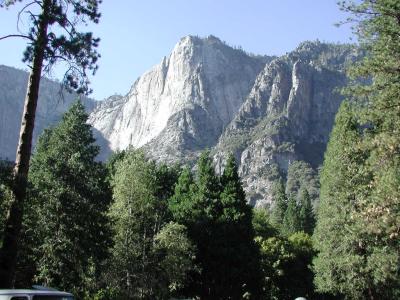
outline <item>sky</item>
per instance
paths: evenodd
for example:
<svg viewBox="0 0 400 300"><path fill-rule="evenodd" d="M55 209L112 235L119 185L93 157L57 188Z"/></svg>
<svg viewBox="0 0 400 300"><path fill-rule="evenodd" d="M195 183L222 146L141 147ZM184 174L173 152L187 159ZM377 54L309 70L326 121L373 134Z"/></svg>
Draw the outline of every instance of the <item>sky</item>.
<svg viewBox="0 0 400 300"><path fill-rule="evenodd" d="M101 100L114 94L126 94L135 80L142 74L161 61L164 56L168 56L176 43L183 37L189 35L197 35L203 37L213 35L233 46L240 46L247 52L264 55L282 55L295 49L298 44L306 40L315 40L346 43L355 42L349 26L335 26L335 24L346 19L346 14L340 11L335 0L124 0L103 0L100 9L102 15L100 23L82 29L93 31L101 40L98 50L102 56L99 62L99 69L95 76L91 78L92 97ZM0 64L27 69L21 60L26 41L15 38L0 40ZM9 34L17 33L17 14L23 3L9 9L0 8L0 37ZM53 72L53 78L61 78L64 72L60 67ZM23 31L27 26L26 22L18 28Z"/></svg>

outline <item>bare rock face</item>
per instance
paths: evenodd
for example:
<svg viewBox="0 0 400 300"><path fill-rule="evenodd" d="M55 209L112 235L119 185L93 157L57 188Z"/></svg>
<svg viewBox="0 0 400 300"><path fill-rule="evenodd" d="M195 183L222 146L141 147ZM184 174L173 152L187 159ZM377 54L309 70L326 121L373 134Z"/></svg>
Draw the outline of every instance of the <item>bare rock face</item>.
<svg viewBox="0 0 400 300"><path fill-rule="evenodd" d="M344 71L346 65L360 55L354 47L306 42L293 52L270 62L258 76L252 90L236 116L224 132L213 152L218 171L222 171L227 153L233 153L240 163L239 169L249 201L255 206L269 206L272 200L271 195L272 184L278 180L286 180L290 165L297 161L303 161L316 169L322 162L323 156L336 113L343 98L338 91L347 81Z"/></svg>
<svg viewBox="0 0 400 300"><path fill-rule="evenodd" d="M112 151L121 150L131 147L144 149L149 156L158 161L194 164L200 152L207 148L211 150L218 172L222 172L228 154L233 153L239 163L239 170L250 203L256 206L269 206L272 201L272 186L277 180L288 181L287 187L293 195L305 184L315 201L318 196L317 175L334 121L334 117L343 98L337 90L346 85L345 66L361 57L360 52L352 46L309 42L302 43L297 49L281 57L254 56L228 46L213 35L206 38L189 36L181 39L168 57L163 58L161 62L134 82L126 96L113 95L95 107L91 101L86 102L91 111L89 119L102 150L100 159L105 160ZM21 77L15 69L0 66L0 156L14 158L27 76ZM63 102L53 100L59 88L56 83L44 79L39 102L36 135L45 127L56 122L67 108L74 97L66 96Z"/></svg>
<svg viewBox="0 0 400 300"><path fill-rule="evenodd" d="M0 158L13 161L15 158L17 145L19 136L20 124L22 116L28 78L28 73L11 67L0 65ZM59 121L63 114L78 97L78 95L69 93L62 91L59 83L43 78L41 81L38 104L37 108L33 141L34 145L38 137L43 130ZM96 101L86 98L81 98L89 112L96 106Z"/></svg>
<svg viewBox="0 0 400 300"><path fill-rule="evenodd" d="M204 39L187 35L177 44L168 58L164 58L161 63L139 78L133 85L130 91L126 96L108 100L106 104L100 106L91 114L89 122L109 141L109 145L112 150L121 150L131 146L135 148L145 146L149 155L157 160L170 161L180 161L192 156L196 156L197 152L215 145L224 128L231 122L254 84L254 80L263 67L268 58L250 56L240 50L234 49L228 46L212 35Z"/></svg>

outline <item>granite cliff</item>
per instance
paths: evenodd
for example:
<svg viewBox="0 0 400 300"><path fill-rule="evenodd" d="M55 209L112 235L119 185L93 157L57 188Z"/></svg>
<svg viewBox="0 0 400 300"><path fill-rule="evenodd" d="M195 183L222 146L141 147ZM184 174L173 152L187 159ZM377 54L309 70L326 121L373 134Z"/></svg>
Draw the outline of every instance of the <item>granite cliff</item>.
<svg viewBox="0 0 400 300"><path fill-rule="evenodd" d="M318 42L304 42L295 50L281 57L263 57L250 55L239 49L234 49L212 36L203 39L189 36L182 39L174 48L171 55L137 80L126 96L114 96L100 106L91 114L90 122L107 141L111 150L120 150L131 146L144 149L148 155L158 161L193 163L200 152L207 148L211 150L218 171L222 171L227 153L234 153L239 163L240 172L249 200L253 205L268 206L271 202L272 185L278 180L287 181L291 175L300 172L289 166L301 166L303 173L311 174L305 182L298 183L292 193L297 193L304 185L313 191L313 200L318 201L317 170L321 164L336 112L343 98L338 90L348 82L345 73L346 66L360 57L360 53L354 46L329 44Z"/></svg>
<svg viewBox="0 0 400 300"><path fill-rule="evenodd" d="M94 103L87 99L87 107L90 112L89 123L93 125L98 142L102 147L101 159L106 159L111 151L122 150L130 146L144 149L150 157L158 161L175 162L193 164L201 151L210 148L218 171L222 171L228 153L234 153L239 163L239 169L249 201L255 206L268 206L271 202L272 185L279 180L287 182L288 192L295 194L306 185L314 200L318 200L318 168L321 164L336 112L343 98L338 90L347 83L345 66L361 57L360 51L350 45L340 45L317 42L304 42L295 50L280 57L256 56L231 47L214 36L203 38L188 36L181 39L168 57L164 57L161 62L136 80L125 96L114 95L94 107ZM26 80L17 75L17 70L1 66L0 71L0 107L5 108L0 110L0 156L13 158L15 150ZM52 100L59 89L58 84L44 79L41 95L36 133L58 120L74 97L70 96L62 103Z"/></svg>
<svg viewBox="0 0 400 300"><path fill-rule="evenodd" d="M222 170L227 152L233 153L240 163L240 172L249 201L253 204L265 206L270 204L272 184L278 180L287 181L289 167L293 162L301 161L305 163L316 172L323 160L324 153L334 121L335 115L343 98L338 90L348 82L345 73L346 66L359 58L360 54L358 50L348 45L331 45L318 42L305 42L294 51L267 64L258 76L252 89L238 113L221 136L218 143L213 151L218 170ZM304 185L308 186L311 184L304 181ZM319 196L314 193L314 200Z"/></svg>
<svg viewBox="0 0 400 300"><path fill-rule="evenodd" d="M231 48L214 36L210 36L204 39L192 36L186 36L176 45L169 57L164 57L160 64L144 74L135 82L126 96L122 97L112 97L99 107L91 114L89 122L98 130L109 143L109 147L113 150L122 150L131 145L135 148L145 146L149 154L158 160L169 161L186 161L195 156L197 152L215 145L224 129L233 119L253 86L255 78L270 58L258 56L250 56L241 50Z"/></svg>

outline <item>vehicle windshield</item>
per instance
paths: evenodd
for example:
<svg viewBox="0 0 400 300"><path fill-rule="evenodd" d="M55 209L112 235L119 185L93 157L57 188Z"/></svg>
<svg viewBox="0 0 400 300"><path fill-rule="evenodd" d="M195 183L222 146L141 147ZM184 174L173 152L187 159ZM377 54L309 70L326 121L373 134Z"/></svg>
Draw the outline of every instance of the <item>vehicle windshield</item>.
<svg viewBox="0 0 400 300"><path fill-rule="evenodd" d="M33 300L74 300L74 297L72 296L61 296L43 295L35 295L34 297L33 295Z"/></svg>

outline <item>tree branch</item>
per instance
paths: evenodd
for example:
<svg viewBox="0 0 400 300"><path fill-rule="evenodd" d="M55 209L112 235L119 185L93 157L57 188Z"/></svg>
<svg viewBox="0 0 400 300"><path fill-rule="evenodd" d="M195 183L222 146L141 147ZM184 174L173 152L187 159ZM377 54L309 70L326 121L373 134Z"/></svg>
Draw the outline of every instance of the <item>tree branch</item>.
<svg viewBox="0 0 400 300"><path fill-rule="evenodd" d="M32 41L34 40L30 37L25 35L19 34L12 34L8 35L5 36L1 37L0 36L0 40L7 39L5 38L17 37L24 38Z"/></svg>
<svg viewBox="0 0 400 300"><path fill-rule="evenodd" d="M22 13L30 6L34 4L38 4L38 2L37 1L33 1L27 4L18 12L17 19L17 31L20 32L19 28L20 18Z"/></svg>

